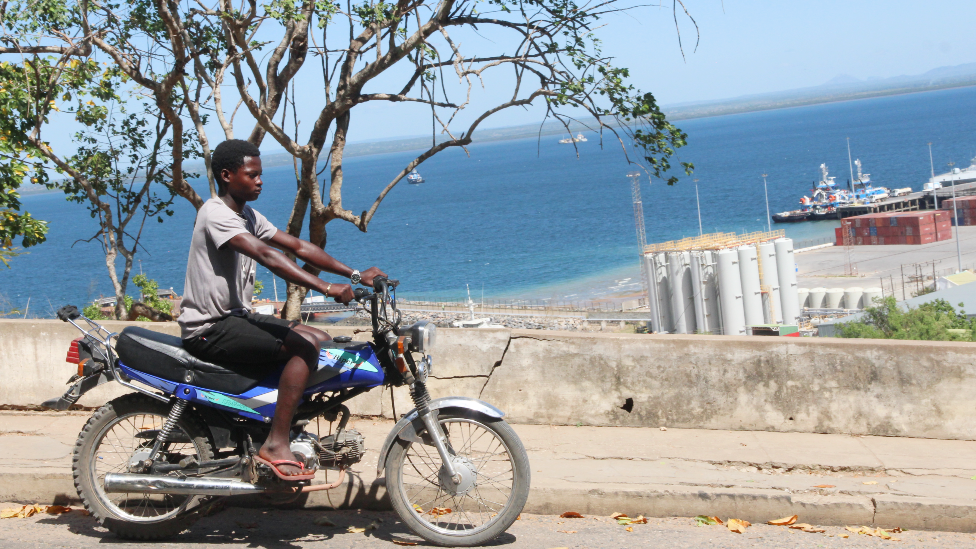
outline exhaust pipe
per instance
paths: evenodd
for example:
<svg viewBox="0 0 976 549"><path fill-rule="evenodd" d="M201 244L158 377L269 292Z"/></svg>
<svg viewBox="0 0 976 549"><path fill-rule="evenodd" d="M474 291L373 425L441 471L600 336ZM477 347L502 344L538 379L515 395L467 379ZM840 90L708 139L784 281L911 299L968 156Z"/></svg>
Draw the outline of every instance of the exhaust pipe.
<svg viewBox="0 0 976 549"><path fill-rule="evenodd" d="M238 480L218 478L190 478L180 479L175 477L118 473L105 474L103 487L106 493L147 493L187 495L228 496L262 493L268 491L266 488Z"/></svg>

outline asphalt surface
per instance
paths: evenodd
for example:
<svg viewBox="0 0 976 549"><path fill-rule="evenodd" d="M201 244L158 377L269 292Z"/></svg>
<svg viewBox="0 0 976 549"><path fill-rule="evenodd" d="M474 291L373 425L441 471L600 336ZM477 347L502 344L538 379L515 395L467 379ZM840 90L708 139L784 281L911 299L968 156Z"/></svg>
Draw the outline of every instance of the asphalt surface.
<svg viewBox="0 0 976 549"><path fill-rule="evenodd" d="M61 515L40 515L0 520L0 547L11 549L66 547L77 549L100 547L106 544L121 544L128 548L167 549L171 548L233 546L268 549L313 548L392 548L407 545L427 546L423 540L411 534L392 512L261 509L230 508L199 521L192 529L169 542L142 543L124 542L98 526L93 518L77 511ZM609 517L587 517L580 519L564 519L557 516L524 514L509 530L489 546L525 549L585 548L602 549L647 547L690 548L706 547L714 548L766 547L775 548L976 547L976 535L930 531L910 531L894 534L898 541L850 533L842 527L825 527L825 533L808 533L764 524L751 526L742 534L733 533L724 526L697 526L692 518L648 519L648 524L632 525L632 533ZM365 528L375 526L365 531L350 532L349 528Z"/></svg>

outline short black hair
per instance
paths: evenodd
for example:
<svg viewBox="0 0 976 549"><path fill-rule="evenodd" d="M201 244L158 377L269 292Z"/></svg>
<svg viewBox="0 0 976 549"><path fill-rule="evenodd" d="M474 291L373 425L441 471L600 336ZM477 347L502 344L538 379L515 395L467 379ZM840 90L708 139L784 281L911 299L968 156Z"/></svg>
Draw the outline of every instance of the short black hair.
<svg viewBox="0 0 976 549"><path fill-rule="evenodd" d="M211 157L211 170L218 185L222 187L224 183L220 176L221 172L225 169L235 172L245 163L244 157L260 157L260 151L258 147L247 141L238 139L230 139L219 144L213 151Z"/></svg>

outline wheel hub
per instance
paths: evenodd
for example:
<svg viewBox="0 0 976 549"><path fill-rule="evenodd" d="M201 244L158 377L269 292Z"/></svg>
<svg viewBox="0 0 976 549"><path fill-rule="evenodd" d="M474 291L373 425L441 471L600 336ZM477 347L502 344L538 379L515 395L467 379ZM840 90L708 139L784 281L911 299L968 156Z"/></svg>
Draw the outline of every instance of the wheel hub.
<svg viewBox="0 0 976 549"><path fill-rule="evenodd" d="M477 479L477 471L475 466L467 457L459 456L452 456L451 463L456 473L454 479L449 475L445 467L441 468L438 475L438 479L443 490L453 496L461 496L465 495L475 486Z"/></svg>
<svg viewBox="0 0 976 549"><path fill-rule="evenodd" d="M145 471L146 466L152 450L144 449L133 453L128 462L128 468L130 473L140 473Z"/></svg>

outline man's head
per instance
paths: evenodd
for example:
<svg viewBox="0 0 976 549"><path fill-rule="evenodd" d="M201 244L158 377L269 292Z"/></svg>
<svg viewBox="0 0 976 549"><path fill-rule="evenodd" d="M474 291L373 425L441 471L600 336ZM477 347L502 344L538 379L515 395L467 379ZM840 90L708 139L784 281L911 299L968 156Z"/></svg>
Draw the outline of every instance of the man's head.
<svg viewBox="0 0 976 549"><path fill-rule="evenodd" d="M211 169L219 188L219 195L230 194L237 200L242 202L256 200L261 191L261 177L262 169L259 149L254 145L244 140L232 139L223 142L216 147L212 153L211 160Z"/></svg>

